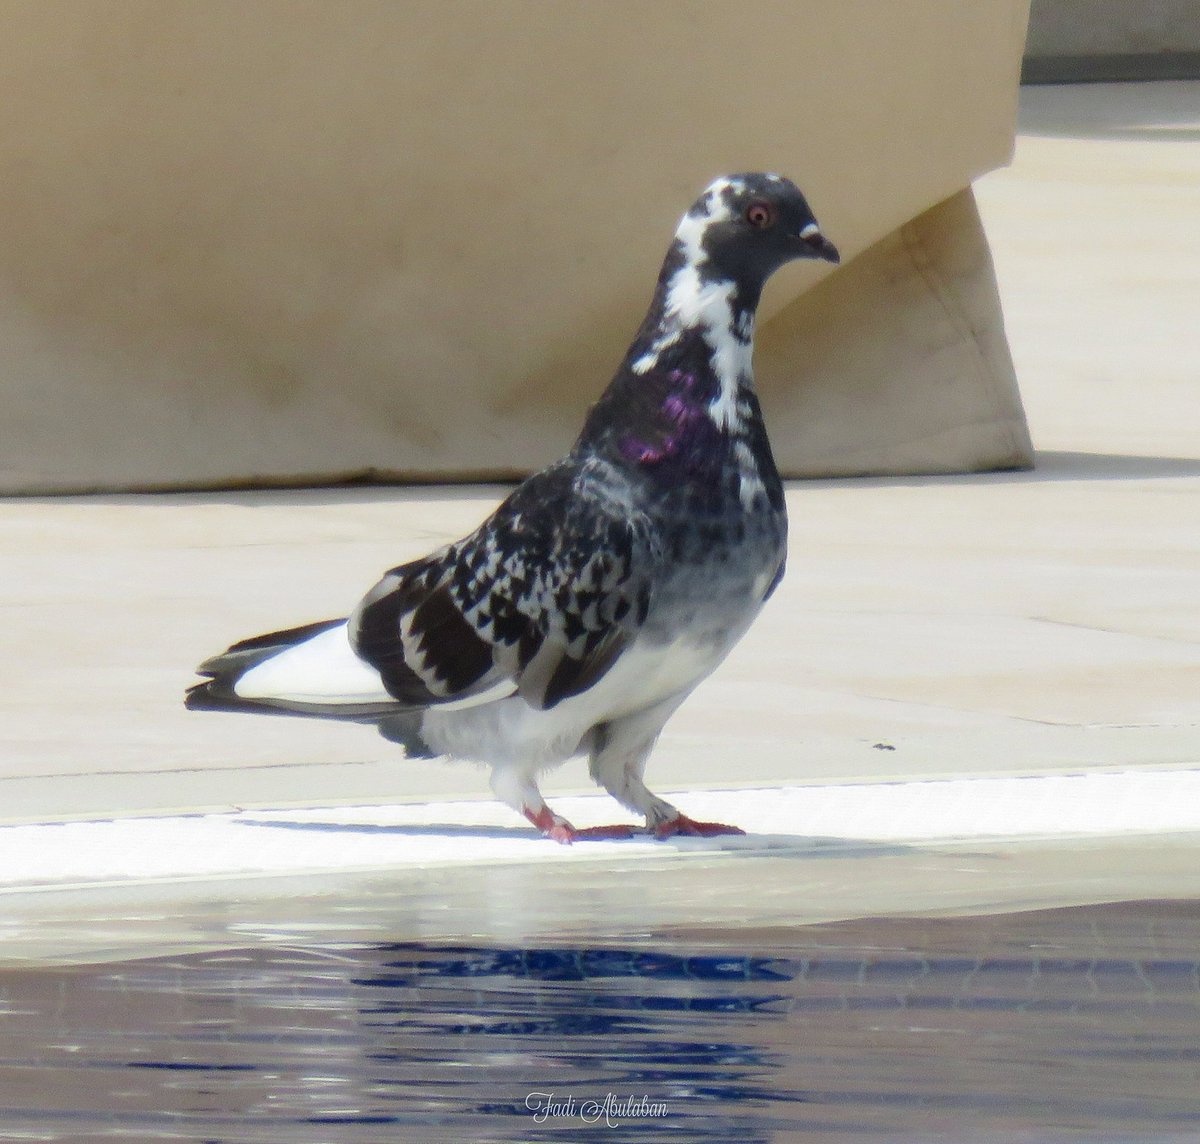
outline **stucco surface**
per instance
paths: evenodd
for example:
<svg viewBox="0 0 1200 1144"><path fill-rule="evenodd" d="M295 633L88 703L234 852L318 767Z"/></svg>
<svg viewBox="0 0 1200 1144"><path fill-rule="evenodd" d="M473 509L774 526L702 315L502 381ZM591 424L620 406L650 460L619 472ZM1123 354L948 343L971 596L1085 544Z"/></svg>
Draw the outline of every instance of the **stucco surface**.
<svg viewBox="0 0 1200 1144"><path fill-rule="evenodd" d="M608 4L308 2L5 0L0 91L0 491L30 493L338 480L357 475L483 477L529 472L562 451L612 372L639 321L676 219L715 174L748 169L780 170L799 181L848 260L842 283L808 308L805 296L826 271L793 266L772 284L763 316L787 315L761 356L765 394L785 408L821 408L819 449L799 417L782 419L777 448L787 472L838 472L841 455L863 470L979 468L1029 459L984 245L968 208L914 222L1010 157L1026 1L906 0L902 18L879 19L878 3L757 0L736 12L695 0ZM821 360L786 331L822 326ZM910 257L925 231L942 235L922 255L933 280ZM943 303L954 293L972 302L950 326ZM873 420L858 398L879 396L889 416ZM934 412L931 390L954 395ZM932 413L936 433L916 446ZM948 295L935 280L964 283Z"/></svg>

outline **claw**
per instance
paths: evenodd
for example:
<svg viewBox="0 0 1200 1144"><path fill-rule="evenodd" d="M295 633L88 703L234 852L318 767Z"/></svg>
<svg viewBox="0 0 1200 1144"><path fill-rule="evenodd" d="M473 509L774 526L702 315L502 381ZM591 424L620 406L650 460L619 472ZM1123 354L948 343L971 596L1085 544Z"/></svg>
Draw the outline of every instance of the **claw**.
<svg viewBox="0 0 1200 1144"><path fill-rule="evenodd" d="M745 831L735 826L714 822L707 822L694 820L680 813L677 817L660 822L654 828L654 836L660 840L675 836L687 836L710 837L724 835L745 835Z"/></svg>

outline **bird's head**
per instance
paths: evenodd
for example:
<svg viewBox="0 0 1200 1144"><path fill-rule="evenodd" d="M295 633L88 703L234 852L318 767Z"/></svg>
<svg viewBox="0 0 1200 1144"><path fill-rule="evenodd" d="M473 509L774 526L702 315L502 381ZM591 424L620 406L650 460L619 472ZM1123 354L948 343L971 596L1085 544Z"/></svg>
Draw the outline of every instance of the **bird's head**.
<svg viewBox="0 0 1200 1144"><path fill-rule="evenodd" d="M839 263L838 249L823 235L802 192L788 179L770 173L749 173L722 177L712 182L681 220L676 236L689 263L703 267L704 277L728 279L758 288L780 266L795 259L809 258Z"/></svg>

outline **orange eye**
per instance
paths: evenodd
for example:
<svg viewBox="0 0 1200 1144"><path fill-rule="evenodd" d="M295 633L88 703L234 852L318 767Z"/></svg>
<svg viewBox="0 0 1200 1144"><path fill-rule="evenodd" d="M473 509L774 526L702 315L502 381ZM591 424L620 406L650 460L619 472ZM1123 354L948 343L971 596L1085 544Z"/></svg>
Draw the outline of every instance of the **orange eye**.
<svg viewBox="0 0 1200 1144"><path fill-rule="evenodd" d="M755 201L749 205L745 212L746 221L756 228L767 228L775 222L775 213L770 203L763 201Z"/></svg>

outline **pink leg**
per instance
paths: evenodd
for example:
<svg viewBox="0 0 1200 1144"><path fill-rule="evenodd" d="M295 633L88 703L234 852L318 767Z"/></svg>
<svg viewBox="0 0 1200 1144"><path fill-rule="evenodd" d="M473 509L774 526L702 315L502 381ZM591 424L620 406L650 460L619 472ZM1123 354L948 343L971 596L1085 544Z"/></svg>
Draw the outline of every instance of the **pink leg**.
<svg viewBox="0 0 1200 1144"><path fill-rule="evenodd" d="M675 836L689 836L710 837L724 835L744 835L745 831L735 826L714 822L696 821L679 812L676 817L660 821L654 828L654 836L660 840Z"/></svg>
<svg viewBox="0 0 1200 1144"><path fill-rule="evenodd" d="M597 728L594 735L594 745L589 764L589 770L594 780L608 791L618 802L645 817L647 833L658 839L682 835L703 837L745 834L740 828L720 823L696 821L679 812L677 808L649 791L643 779L644 768L654 744L666 720L679 704L680 698L672 698L642 712Z"/></svg>
<svg viewBox="0 0 1200 1144"><path fill-rule="evenodd" d="M527 807L523 808L524 816L547 837L562 844L567 845L573 842L577 836L577 832L570 822L550 810L545 804L537 813Z"/></svg>
<svg viewBox="0 0 1200 1144"><path fill-rule="evenodd" d="M550 810L548 806L543 805L541 811L535 812L527 807L523 808L524 816L547 837L565 845L582 840L600 840L630 838L636 833L635 828L629 825L619 824L582 828L575 828L569 821Z"/></svg>

